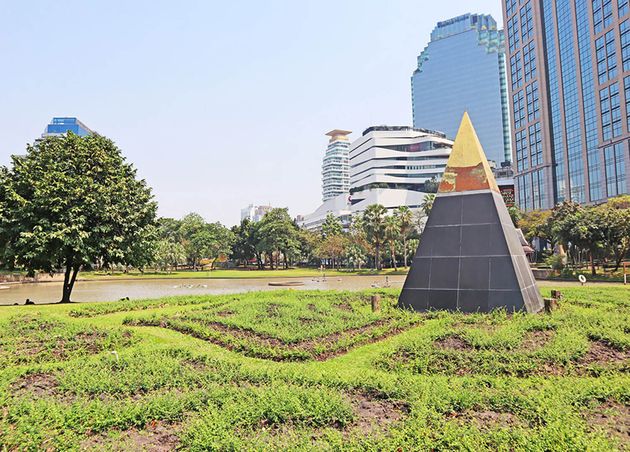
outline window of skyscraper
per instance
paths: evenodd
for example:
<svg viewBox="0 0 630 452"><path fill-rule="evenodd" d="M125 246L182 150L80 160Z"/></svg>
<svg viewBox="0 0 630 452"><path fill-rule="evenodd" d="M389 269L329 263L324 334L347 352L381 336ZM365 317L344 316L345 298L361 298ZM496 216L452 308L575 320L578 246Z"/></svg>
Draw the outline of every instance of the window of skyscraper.
<svg viewBox="0 0 630 452"><path fill-rule="evenodd" d="M533 37L533 19L531 5L528 1L525 6L520 9L520 21L522 42L524 43L528 40Z"/></svg>
<svg viewBox="0 0 630 452"><path fill-rule="evenodd" d="M520 52L510 58L510 66L512 85L512 89L515 90L522 86L523 80L523 75L521 59Z"/></svg>
<svg viewBox="0 0 630 452"><path fill-rule="evenodd" d="M513 102L514 124L515 129L519 129L524 126L525 114L525 109L524 92L525 91L521 90L513 96Z"/></svg>
<svg viewBox="0 0 630 452"><path fill-rule="evenodd" d="M629 0L619 0L618 5L618 14L620 18L626 15L630 11L629 4Z"/></svg>
<svg viewBox="0 0 630 452"><path fill-rule="evenodd" d="M527 137L526 130L524 130L515 132L515 147L517 163L517 169L519 172L525 170L529 168L528 160Z"/></svg>
<svg viewBox="0 0 630 452"><path fill-rule="evenodd" d="M621 116L619 92L618 83L614 83L600 91L600 103L602 130L602 139L606 141L621 135L622 131L621 122Z"/></svg>
<svg viewBox="0 0 630 452"><path fill-rule="evenodd" d="M621 49L623 65L623 70L626 71L630 70L630 19L626 20L620 24L620 35Z"/></svg>
<svg viewBox="0 0 630 452"><path fill-rule="evenodd" d="M516 11L517 3L518 5L518 0L505 0L507 17L509 17Z"/></svg>
<svg viewBox="0 0 630 452"><path fill-rule="evenodd" d="M508 41L510 52L512 52L518 48L520 40L519 34L519 30L518 15L512 18L512 19L508 21Z"/></svg>
<svg viewBox="0 0 630 452"><path fill-rule="evenodd" d="M531 159L531 166L533 167L539 165L543 163L542 146L542 138L540 122L537 122L528 128L529 136L529 143Z"/></svg>
<svg viewBox="0 0 630 452"><path fill-rule="evenodd" d="M615 45L614 32L615 31L611 30L603 36L595 40L596 48L598 78L600 85L611 79L617 76L616 46Z"/></svg>
<svg viewBox="0 0 630 452"><path fill-rule="evenodd" d="M593 0L592 4L593 6L593 16L594 32L596 35L612 23L613 15L612 0Z"/></svg>
<svg viewBox="0 0 630 452"><path fill-rule="evenodd" d="M609 198L626 192L625 185L625 165L623 151L626 143L618 143L614 145L604 148L605 175L606 179L607 195Z"/></svg>
<svg viewBox="0 0 630 452"><path fill-rule="evenodd" d="M536 62L535 45L534 41L532 41L523 48L524 75L525 84L531 79L536 77Z"/></svg>
<svg viewBox="0 0 630 452"><path fill-rule="evenodd" d="M532 121L539 118L539 102L538 83L539 82L535 81L526 87L527 101L527 111L528 121Z"/></svg>

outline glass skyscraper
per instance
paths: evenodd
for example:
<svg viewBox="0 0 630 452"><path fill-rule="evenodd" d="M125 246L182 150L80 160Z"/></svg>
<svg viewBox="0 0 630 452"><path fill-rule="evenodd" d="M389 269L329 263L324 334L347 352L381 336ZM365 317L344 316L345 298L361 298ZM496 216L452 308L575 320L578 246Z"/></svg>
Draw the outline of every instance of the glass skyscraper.
<svg viewBox="0 0 630 452"><path fill-rule="evenodd" d="M443 131L449 138L454 138L464 111L468 111L488 159L496 162L498 167L501 162L512 160L509 120L506 73L506 64L503 31L497 29L496 21L489 15L465 14L437 24L431 35L431 41L418 57L417 68L411 77L413 118L414 127Z"/></svg>
<svg viewBox="0 0 630 452"><path fill-rule="evenodd" d="M630 182L627 175L630 156L628 144L630 137L630 19L629 0L503 0L504 21L507 35L506 51L509 68L509 95L513 107L511 120L517 173L515 180L518 206L524 210L547 209L562 201L569 200L580 203L597 203L614 196L630 191Z"/></svg>
<svg viewBox="0 0 630 452"><path fill-rule="evenodd" d="M41 137L60 135L69 132L69 131L80 136L86 136L93 133L93 131L75 117L54 117L51 121L51 123L47 125Z"/></svg>

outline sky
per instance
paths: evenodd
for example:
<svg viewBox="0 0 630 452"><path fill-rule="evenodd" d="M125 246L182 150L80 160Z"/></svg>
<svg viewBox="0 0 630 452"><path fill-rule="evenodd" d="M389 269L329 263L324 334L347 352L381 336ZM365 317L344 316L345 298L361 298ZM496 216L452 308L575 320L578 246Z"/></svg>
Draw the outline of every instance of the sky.
<svg viewBox="0 0 630 452"><path fill-rule="evenodd" d="M321 162L327 143L326 131L337 128L351 130L354 140L370 125L412 125L410 79L418 56L436 23L467 12L491 14L501 24L501 0L299 0L163 1L159 0L29 1L0 0L0 164L9 165L10 155L23 153L26 145L38 137L53 116L75 116L92 129L114 140L152 188L159 205L159 215L178 218L195 211L209 221L219 221L229 226L240 222L240 209L251 203L287 207L292 216L313 212L321 203Z"/></svg>

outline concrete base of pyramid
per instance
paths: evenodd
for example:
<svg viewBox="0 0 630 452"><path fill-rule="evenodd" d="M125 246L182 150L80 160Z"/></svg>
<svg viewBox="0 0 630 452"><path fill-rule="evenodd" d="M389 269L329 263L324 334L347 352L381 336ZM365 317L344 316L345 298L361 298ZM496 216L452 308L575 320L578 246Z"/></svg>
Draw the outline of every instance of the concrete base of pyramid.
<svg viewBox="0 0 630 452"><path fill-rule="evenodd" d="M423 311L435 309L468 312L488 312L495 309L505 309L511 312L525 310L531 313L540 311L544 305L515 229L500 194L492 190L480 190L452 193L439 193L436 198L408 276L399 299L399 307Z"/></svg>

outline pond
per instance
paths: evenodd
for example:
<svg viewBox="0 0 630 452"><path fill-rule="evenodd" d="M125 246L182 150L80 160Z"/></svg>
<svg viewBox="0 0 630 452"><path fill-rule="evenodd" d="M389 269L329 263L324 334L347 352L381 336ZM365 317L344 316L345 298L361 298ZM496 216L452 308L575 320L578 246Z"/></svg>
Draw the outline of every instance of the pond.
<svg viewBox="0 0 630 452"><path fill-rule="evenodd" d="M304 283L303 285L290 287L291 290L357 290L389 286L401 289L405 279L404 275L397 276L348 276L320 278L307 277L297 278L221 279L145 279L127 280L77 281L72 296L74 302L116 301L126 297L133 299L158 298L169 296L237 293L241 292L282 289L282 287L269 286L270 282L275 283L287 281ZM43 283L10 284L0 285L0 305L24 304L27 298L37 303L53 303L61 298L62 282L45 282Z"/></svg>

